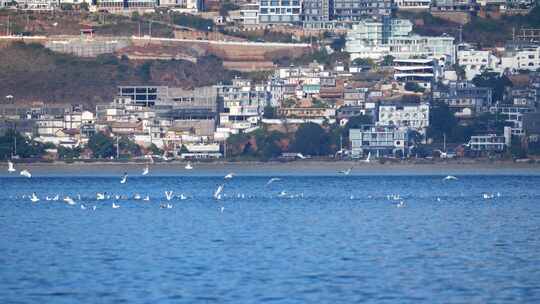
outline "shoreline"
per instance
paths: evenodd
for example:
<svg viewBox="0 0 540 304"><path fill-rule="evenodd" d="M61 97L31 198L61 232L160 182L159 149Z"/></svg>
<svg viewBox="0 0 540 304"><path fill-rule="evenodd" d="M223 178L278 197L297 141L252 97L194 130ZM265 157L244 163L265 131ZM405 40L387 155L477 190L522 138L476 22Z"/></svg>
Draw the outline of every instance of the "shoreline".
<svg viewBox="0 0 540 304"><path fill-rule="evenodd" d="M351 175L408 175L412 174L433 175L462 174L468 175L483 174L527 174L540 175L540 163L515 162L510 160L499 160L495 161L483 160L461 160L432 161L426 162L388 162L384 163L374 162L366 163L359 161L343 161L301 160L286 162L274 161L270 162L252 161L242 161L234 162L224 161L202 162L192 161L193 170L188 170L184 168L187 162L179 161L149 163L132 161L128 162L64 162L58 161L52 162L14 163L17 170L27 169L39 176L70 175L96 175L115 176L125 172L134 176L139 175L143 168L148 164L150 168L150 176L171 176L222 175L232 172L245 175L340 175L338 171L352 168ZM7 172L7 163L0 163L0 176L19 176Z"/></svg>

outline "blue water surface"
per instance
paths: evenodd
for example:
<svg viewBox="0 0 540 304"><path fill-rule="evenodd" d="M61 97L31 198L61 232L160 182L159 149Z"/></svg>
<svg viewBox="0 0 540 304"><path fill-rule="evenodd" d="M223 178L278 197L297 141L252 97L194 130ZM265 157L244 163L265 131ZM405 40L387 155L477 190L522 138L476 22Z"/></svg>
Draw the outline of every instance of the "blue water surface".
<svg viewBox="0 0 540 304"><path fill-rule="evenodd" d="M440 175L357 176L281 174L281 179L268 185L269 177L264 174L246 176L239 174L226 182L221 173L189 176L129 176L127 184L120 184L120 176L68 176L0 177L0 303L343 303L540 303L540 175L465 175L454 181L444 181ZM221 200L212 197L219 184L225 184ZM96 200L96 192L106 192L110 199ZM77 205L69 205L61 200L66 196L73 198ZM32 204L29 197L34 191L41 201ZM174 191L174 198L168 202L163 191ZM134 199L135 194L151 197L148 202ZM45 200L59 194L59 201ZM172 209L159 207L171 203ZM111 208L113 202L121 208Z"/></svg>

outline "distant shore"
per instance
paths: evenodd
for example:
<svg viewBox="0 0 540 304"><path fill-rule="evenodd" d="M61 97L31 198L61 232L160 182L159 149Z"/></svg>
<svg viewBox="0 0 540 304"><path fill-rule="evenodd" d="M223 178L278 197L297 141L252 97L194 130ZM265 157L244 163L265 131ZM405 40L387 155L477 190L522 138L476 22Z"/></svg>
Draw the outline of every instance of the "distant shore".
<svg viewBox="0 0 540 304"><path fill-rule="evenodd" d="M484 160L458 159L460 160L416 161L389 161L382 163L375 161L368 163L357 161L340 161L302 160L287 162L280 162L274 161L270 162L248 161L231 162L225 161L199 162L193 161L193 170L184 169L186 162L180 161L149 163L151 175L217 175L230 172L249 175L309 174L317 174L328 175L337 174L341 170L352 168L351 174L355 175L430 174L515 174L540 174L540 163L515 162L510 160ZM37 174L50 175L115 175L125 172L134 175L139 175L141 170L146 166L145 162L56 162L15 163L17 169L28 169ZM7 170L1 170L0 176L9 176ZM0 167L7 167L5 162Z"/></svg>

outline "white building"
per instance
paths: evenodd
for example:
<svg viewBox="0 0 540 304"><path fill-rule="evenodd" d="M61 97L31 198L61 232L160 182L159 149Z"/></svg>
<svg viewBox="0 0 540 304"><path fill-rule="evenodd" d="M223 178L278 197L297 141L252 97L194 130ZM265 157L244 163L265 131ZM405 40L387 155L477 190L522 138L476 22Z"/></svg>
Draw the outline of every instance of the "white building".
<svg viewBox="0 0 540 304"><path fill-rule="evenodd" d="M529 47L521 47L514 49L508 49L505 53L501 58L500 69L503 71L508 70L514 72L521 70L525 70L534 71L540 69L540 46L531 46Z"/></svg>
<svg viewBox="0 0 540 304"><path fill-rule="evenodd" d="M194 0L160 0L159 3L159 7L166 7L174 11L184 13L192 13L190 14L196 13L201 9L201 5L200 1Z"/></svg>
<svg viewBox="0 0 540 304"><path fill-rule="evenodd" d="M394 3L398 9L403 10L413 10L417 11L422 10L429 10L431 5L431 0L395 0Z"/></svg>
<svg viewBox="0 0 540 304"><path fill-rule="evenodd" d="M439 60L440 64L455 64L455 55L454 38L449 36L434 37L417 35L412 33L413 25L409 20L403 19L397 19L383 18L382 21L363 20L353 26L347 33L345 50L350 53L351 60L358 58L368 58L376 60L382 60L387 54L399 59L408 58L427 58Z"/></svg>
<svg viewBox="0 0 540 304"><path fill-rule="evenodd" d="M378 125L402 127L409 127L424 135L429 124L429 109L430 107L428 103L422 103L418 104L381 104L379 107L379 114Z"/></svg>
<svg viewBox="0 0 540 304"><path fill-rule="evenodd" d="M398 81L403 85L409 82L414 82L427 89L431 88L431 83L435 81L440 75L440 68L436 60L432 59L396 59L393 61L394 69L394 79Z"/></svg>
<svg viewBox="0 0 540 304"><path fill-rule="evenodd" d="M157 4L157 0L97 0L94 5L90 7L91 11L106 11L110 13L127 14L134 12L144 13L149 12L153 12Z"/></svg>
<svg viewBox="0 0 540 304"><path fill-rule="evenodd" d="M238 25L242 25L246 26L255 25L259 24L259 5L256 3L248 3L241 6L240 10L229 12L229 18Z"/></svg>
<svg viewBox="0 0 540 304"><path fill-rule="evenodd" d="M302 4L302 0L261 0L259 4L259 17L260 23L299 23L301 20Z"/></svg>
<svg viewBox="0 0 540 304"><path fill-rule="evenodd" d="M40 11L51 11L55 9L58 5L58 1L54 0L20 0L22 1L17 1L17 6L18 8L23 10Z"/></svg>
<svg viewBox="0 0 540 304"><path fill-rule="evenodd" d="M479 75L483 72L488 70L495 71L498 69L499 63L499 58L494 55L492 51L486 50L481 51L472 49L465 50L458 50L457 55L458 64L464 68L465 72L465 78L468 80L472 80L475 76Z"/></svg>

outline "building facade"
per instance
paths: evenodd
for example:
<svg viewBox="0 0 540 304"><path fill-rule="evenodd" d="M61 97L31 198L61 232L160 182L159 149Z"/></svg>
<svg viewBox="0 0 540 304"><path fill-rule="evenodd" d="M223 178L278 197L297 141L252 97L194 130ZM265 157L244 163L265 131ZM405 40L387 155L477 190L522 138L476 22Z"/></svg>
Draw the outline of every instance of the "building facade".
<svg viewBox="0 0 540 304"><path fill-rule="evenodd" d="M275 24L284 23L301 23L302 1L300 0L261 0L259 4L259 19L260 23L277 23Z"/></svg>

